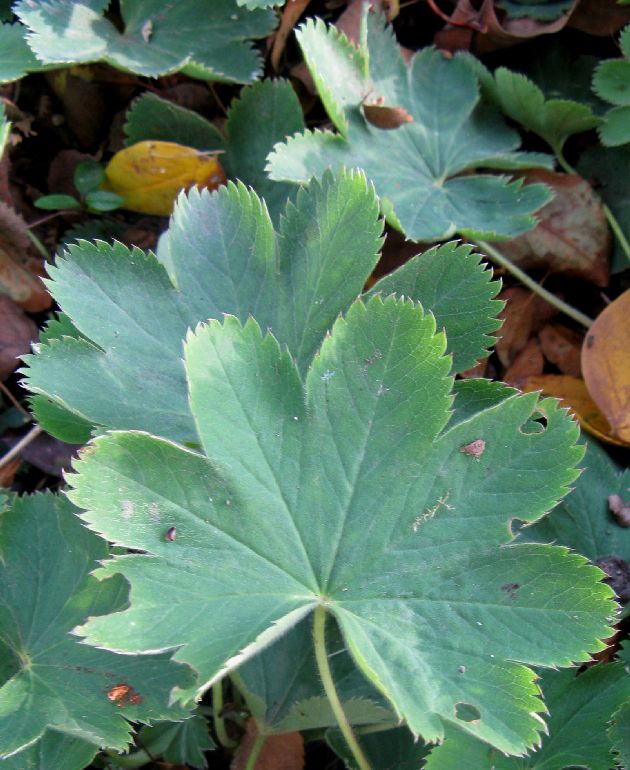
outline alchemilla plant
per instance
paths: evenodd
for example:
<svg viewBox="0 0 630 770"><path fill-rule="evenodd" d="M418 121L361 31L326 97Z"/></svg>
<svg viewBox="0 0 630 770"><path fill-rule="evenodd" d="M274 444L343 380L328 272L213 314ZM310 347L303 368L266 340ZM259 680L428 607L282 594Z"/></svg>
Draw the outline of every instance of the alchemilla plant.
<svg viewBox="0 0 630 770"><path fill-rule="evenodd" d="M5 762L23 762L36 745L44 753L52 736L77 750L77 766L100 747L121 751L129 738L128 721L189 720L199 699L230 675L264 734L339 726L349 764L367 769L374 747L354 735L363 725L386 731L386 739L417 752L455 731L507 755L521 755L540 743L546 708L534 668L571 667L602 648L615 614L611 590L588 560L560 546L514 539L515 526L535 523L569 491L582 453L575 424L556 402L483 380L454 381L454 374L488 353L488 333L497 328L497 285L469 247L450 243L416 257L354 300L377 258L381 237L377 198L361 174L340 173L304 187L274 229L263 203L243 186L182 197L157 256L115 245L79 243L60 258L48 285L64 312L27 364L37 412L53 431L94 433L67 479L69 502L49 496L22 499L3 517L3 598L12 607L18 590L34 592L2 627L8 669L0 693L0 731ZM36 551L29 544L31 519L43 522ZM287 708L277 711L278 693L298 687ZM25 553L37 581L23 580ZM76 695L70 708L62 694L71 688ZM85 313L91 295L102 300ZM36 697L42 709L24 709ZM45 579L55 563L56 581ZM619 683L615 704L627 689ZM263 684L274 671L274 687Z"/></svg>

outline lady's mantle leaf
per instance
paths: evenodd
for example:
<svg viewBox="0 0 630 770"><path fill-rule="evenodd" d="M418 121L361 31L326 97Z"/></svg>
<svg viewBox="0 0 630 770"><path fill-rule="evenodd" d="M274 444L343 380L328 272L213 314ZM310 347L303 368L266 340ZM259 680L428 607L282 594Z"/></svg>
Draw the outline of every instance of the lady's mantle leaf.
<svg viewBox="0 0 630 770"><path fill-rule="evenodd" d="M43 737L34 744L12 756L2 760L3 770L49 770L53 768L63 768L63 770L83 770L90 764L98 750L98 746L80 739L71 737L55 731L47 730Z"/></svg>
<svg viewBox="0 0 630 770"><path fill-rule="evenodd" d="M31 48L40 61L47 64L85 63L103 61L121 69L152 77L178 71L203 79L242 83L252 82L261 74L259 56L245 41L249 38L264 37L273 30L276 21L273 12L262 10L249 11L239 7L234 0L213 0L211 7L200 0L180 0L175 3L162 0L124 0L120 3L124 29L122 33L103 14L109 4L108 0L20 0L13 11L28 28L27 39Z"/></svg>
<svg viewBox="0 0 630 770"><path fill-rule="evenodd" d="M512 395L447 429L452 386L443 334L435 334L435 321L410 301L374 298L365 305L357 300L335 325L308 372L305 392L292 358L251 319L243 326L233 317L201 327L187 341L185 357L192 409L205 455L141 433L118 433L96 439L94 449L77 464L71 498L84 509L87 524L118 544L146 552L106 561L103 575L122 572L132 585L130 609L90 620L81 630L93 644L127 652L176 649L175 658L190 663L200 674L199 692L279 637L320 603L334 614L356 663L415 731L429 741L442 737L445 723L453 722L507 752L519 753L537 740L542 708L534 673L524 665L568 665L600 647L613 611L610 588L597 582L602 573L582 557L551 545L509 545L511 519L535 521L566 492L581 452L574 444L578 429L554 402L527 395ZM474 458L462 448L484 439L485 450ZM544 427L531 419L540 415L547 421ZM175 526L176 541L165 536ZM471 710L478 718L462 720Z"/></svg>
<svg viewBox="0 0 630 770"><path fill-rule="evenodd" d="M336 318L357 297L377 261L382 228L376 197L361 175L342 172L335 180L330 173L297 194L275 232L262 202L253 192L231 184L212 195L192 191L188 197L181 196L170 227L160 244L157 259L138 250L102 244L72 246L50 271L52 293L85 338L62 337L40 345L38 355L28 357L30 389L90 422L112 428L141 429L179 441L196 441L196 433L188 402L181 350L188 327L229 312L245 322L250 313L292 351L302 374ZM487 334L496 329L499 303L494 300L498 286L467 247L451 244L412 260L374 288L383 292L399 291L431 308L446 331L458 371L486 355ZM43 426L56 435L60 416L53 413ZM39 408L39 418L45 420L51 409ZM64 431L59 437L68 440L72 435ZM453 287L457 287L457 301L453 300Z"/></svg>
<svg viewBox="0 0 630 770"><path fill-rule="evenodd" d="M575 671L545 672L542 676L541 686L550 715L548 722L549 734L542 739L542 746L526 758L504 757L494 749L457 730L449 730L444 744L433 750L426 764L426 770L461 770L464 766L479 770L563 770L569 767L578 767L590 770L608 770L612 767L611 742L606 730L614 711L630 698L630 680L622 662L592 667L576 678Z"/></svg>
<svg viewBox="0 0 630 770"><path fill-rule="evenodd" d="M83 527L67 500L49 495L22 498L0 517L0 605L4 610L0 615L0 756L9 756L33 744L50 728L93 744L123 750L129 742L130 726L126 720L141 721L184 717L187 713L180 708L168 705L170 688L191 682L190 672L173 665L163 656L120 656L82 644L70 632L88 617L118 610L126 604L125 584L118 579L100 583L88 575L107 554L106 543Z"/></svg>
<svg viewBox="0 0 630 770"><path fill-rule="evenodd" d="M531 214L550 199L544 185L525 185L497 176L463 173L481 167L512 169L526 165L550 165L547 156L513 153L519 144L518 134L507 127L495 111L480 105L476 77L461 59L447 60L436 50L427 48L417 53L407 68L391 32L374 13L367 17L367 41L358 50L343 35L319 22L308 22L296 33L325 108L340 134L316 131L296 136L276 148L269 158L268 169L272 179L303 182L331 167L362 168L375 185L383 209L412 240L445 239L458 232L477 237L514 236L529 229L535 223ZM361 109L364 101L383 97L387 106L402 107L414 120L388 132L366 122Z"/></svg>

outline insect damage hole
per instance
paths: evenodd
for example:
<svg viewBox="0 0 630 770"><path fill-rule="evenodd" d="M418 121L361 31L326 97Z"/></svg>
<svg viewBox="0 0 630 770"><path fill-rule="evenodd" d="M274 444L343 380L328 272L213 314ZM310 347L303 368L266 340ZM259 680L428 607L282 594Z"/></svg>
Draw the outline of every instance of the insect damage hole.
<svg viewBox="0 0 630 770"><path fill-rule="evenodd" d="M481 717L480 711L474 705L463 702L459 702L455 704L455 715L457 719L468 723L480 721Z"/></svg>

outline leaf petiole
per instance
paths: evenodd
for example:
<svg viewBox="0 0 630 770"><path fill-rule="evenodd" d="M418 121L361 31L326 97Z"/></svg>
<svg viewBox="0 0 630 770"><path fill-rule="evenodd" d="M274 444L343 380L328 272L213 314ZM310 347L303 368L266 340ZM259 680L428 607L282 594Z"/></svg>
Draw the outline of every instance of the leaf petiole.
<svg viewBox="0 0 630 770"><path fill-rule="evenodd" d="M233 748L237 746L237 742L230 738L226 730L225 721L222 716L224 702L223 699L223 681L218 681L212 687L212 714L213 722L217 739L222 746L226 748Z"/></svg>
<svg viewBox="0 0 630 770"><path fill-rule="evenodd" d="M537 282L486 241L478 240L476 243L480 250L494 262L507 270L522 283L543 299L553 306L588 329L592 324L593 320L575 308L545 289Z"/></svg>
<svg viewBox="0 0 630 770"><path fill-rule="evenodd" d="M326 609L321 605L315 608L313 626L313 639L316 659L321 680L327 697L340 729L349 747L356 762L358 770L371 770L370 765L359 744L344 711L335 686L328 660L325 639Z"/></svg>

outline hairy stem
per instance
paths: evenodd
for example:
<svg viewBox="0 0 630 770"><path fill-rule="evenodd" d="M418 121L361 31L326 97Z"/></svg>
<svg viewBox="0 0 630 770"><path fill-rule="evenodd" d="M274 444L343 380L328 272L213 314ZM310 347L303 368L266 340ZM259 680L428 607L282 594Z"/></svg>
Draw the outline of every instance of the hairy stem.
<svg viewBox="0 0 630 770"><path fill-rule="evenodd" d="M336 689L329 664L325 640L326 609L322 606L317 606L314 612L313 639L316 659L324 690L342 733L351 751L359 770L372 770L356 738L344 711Z"/></svg>
<svg viewBox="0 0 630 770"><path fill-rule="evenodd" d="M560 299L550 292L545 289L537 282L526 273L513 263L503 254L485 241L479 240L476 243L481 251L494 262L507 270L532 291L553 306L588 329L594 321L577 309Z"/></svg>
<svg viewBox="0 0 630 770"><path fill-rule="evenodd" d="M226 729L225 722L222 716L224 703L223 696L223 684L220 680L212 686L212 714L214 727L217 738L220 744L226 748L234 748L238 744L228 734Z"/></svg>

